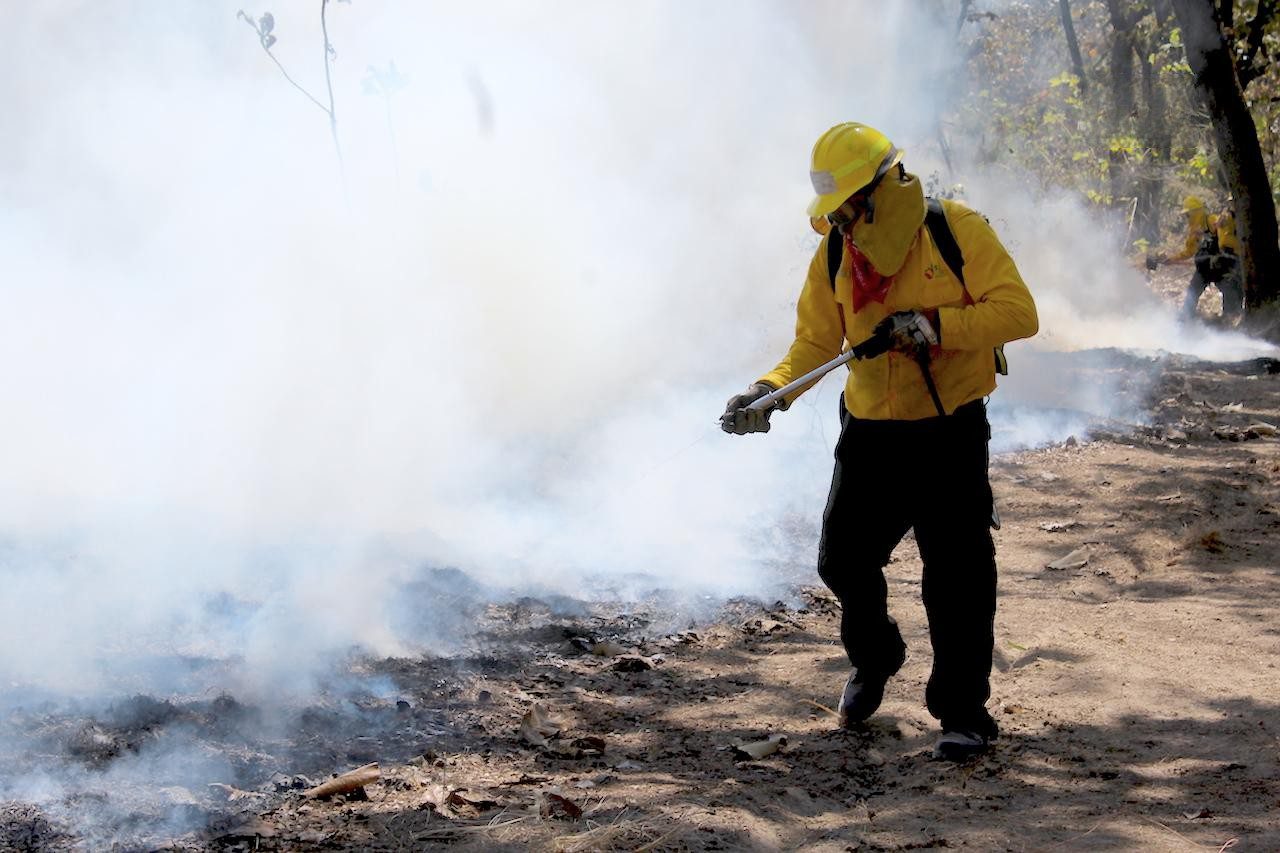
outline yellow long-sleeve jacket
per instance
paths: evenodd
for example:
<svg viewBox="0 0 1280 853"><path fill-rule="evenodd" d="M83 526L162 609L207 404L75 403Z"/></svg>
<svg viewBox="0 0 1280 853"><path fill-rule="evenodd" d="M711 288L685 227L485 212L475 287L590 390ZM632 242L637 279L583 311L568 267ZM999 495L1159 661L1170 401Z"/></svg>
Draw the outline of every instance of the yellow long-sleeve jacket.
<svg viewBox="0 0 1280 853"><path fill-rule="evenodd" d="M948 266L922 223L899 271L894 275L884 303L871 302L855 313L847 249L833 289L827 270L827 240L841 238L837 231L827 235L814 253L797 306L796 336L785 359L759 380L780 387L839 355L845 345L864 341L883 318L897 311L937 309L941 336L940 348L934 347L931 372L946 413L990 393L996 388L994 346L1032 336L1039 330L1035 304L1014 263L985 218L957 201L943 200L944 211L964 258L964 287ZM875 358L852 362L844 393L845 407L857 418L914 420L938 415L919 365L909 356L892 352ZM789 405L803 390L786 400Z"/></svg>
<svg viewBox="0 0 1280 853"><path fill-rule="evenodd" d="M1175 261L1191 259L1196 252L1204 232L1214 226L1209 217L1203 208L1196 208L1186 213L1187 223L1187 231L1185 236L1182 250L1169 259Z"/></svg>
<svg viewBox="0 0 1280 853"><path fill-rule="evenodd" d="M1202 208L1188 213L1188 226L1182 250L1170 259L1175 261L1189 259L1195 255L1205 231L1211 230L1216 233L1220 250L1240 254L1239 240L1236 234L1234 216L1229 210L1213 216L1207 215Z"/></svg>
<svg viewBox="0 0 1280 853"><path fill-rule="evenodd" d="M1236 231L1234 217L1230 210L1226 210L1211 219L1211 223L1217 234L1220 251L1230 251L1238 255L1240 254L1240 246Z"/></svg>

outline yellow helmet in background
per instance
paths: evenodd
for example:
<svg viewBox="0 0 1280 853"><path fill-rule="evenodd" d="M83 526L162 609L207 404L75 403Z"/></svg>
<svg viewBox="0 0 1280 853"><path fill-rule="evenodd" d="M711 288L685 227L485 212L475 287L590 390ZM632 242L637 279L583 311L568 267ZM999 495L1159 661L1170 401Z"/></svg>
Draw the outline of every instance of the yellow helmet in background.
<svg viewBox="0 0 1280 853"><path fill-rule="evenodd" d="M1185 199L1180 213L1189 213L1196 210L1203 210L1205 206L1203 200L1196 196L1192 195L1188 195Z"/></svg>
<svg viewBox="0 0 1280 853"><path fill-rule="evenodd" d="M835 210L851 195L876 182L891 168L901 160L901 153L884 134L875 129L857 122L846 122L832 127L819 138L813 148L810 174L816 197L808 207L809 217L821 217Z"/></svg>

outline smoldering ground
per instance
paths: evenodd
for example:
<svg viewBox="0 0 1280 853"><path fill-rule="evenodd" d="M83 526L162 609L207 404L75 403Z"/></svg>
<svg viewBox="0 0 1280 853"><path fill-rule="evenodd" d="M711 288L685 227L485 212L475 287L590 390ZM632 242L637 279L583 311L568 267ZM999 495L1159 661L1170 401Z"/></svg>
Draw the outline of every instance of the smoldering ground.
<svg viewBox="0 0 1280 853"><path fill-rule="evenodd" d="M713 425L725 398L768 368L790 341L792 307L816 240L803 216L807 146L829 123L855 117L888 130L922 174L943 167L932 147L940 106L935 80L955 62L950 22L931 29L923 5L890 2L871 15L858 4L706 3L568 7L332 4L327 8L340 161L323 110L282 78L233 4L107 6L65 2L10 10L13 50L5 52L3 250L8 282L0 332L6 417L0 427L1 672L13 720L101 717L130 695L172 696L182 714L224 692L254 706L287 708L252 731L286 728L351 655L443 654L469 649L477 611L532 595L584 611L592 600L632 602L661 594L672 629L734 595L771 595L809 569L834 439L835 379L785 414L767 439L728 440ZM1038 297L1044 333L1008 349L1016 373L996 400L1017 410L1012 434L992 411L1004 447L1061 439L1097 420L1133 416L1106 370L1058 374L1046 399L1039 352L1105 346L1213 351L1254 346L1240 337L1189 332L1146 296L1140 276L1117 265L1096 221L1066 198L1032 197L977 172L966 175L970 200L992 217ZM316 10L275 8L273 53L312 96L327 104ZM187 762L176 740L161 747L147 737L105 762L121 772L149 761L175 769L170 781L204 785L224 758ZM98 776L57 765L18 776L7 796L66 799ZM12 754L32 755L32 731L15 723L5 739ZM862 84L892 66L894 88Z"/></svg>

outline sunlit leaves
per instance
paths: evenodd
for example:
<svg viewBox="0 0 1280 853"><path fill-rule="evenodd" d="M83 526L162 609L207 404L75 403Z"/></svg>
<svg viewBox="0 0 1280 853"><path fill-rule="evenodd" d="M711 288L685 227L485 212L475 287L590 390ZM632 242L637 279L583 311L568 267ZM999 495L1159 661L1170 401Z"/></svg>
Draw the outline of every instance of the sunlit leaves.
<svg viewBox="0 0 1280 853"><path fill-rule="evenodd" d="M1186 177L1203 179L1209 177L1211 171L1212 161L1205 149L1200 147L1186 160L1180 164L1180 173Z"/></svg>
<svg viewBox="0 0 1280 853"><path fill-rule="evenodd" d="M1212 192L1218 169L1208 113L1194 86L1181 34L1170 17L1157 18L1150 2L1119 1L1120 9L1133 14L1135 109L1116 114L1111 65L1115 33L1108 3L1103 0L1072 0L1072 17L1090 85L1085 92L1070 61L1056 3L1007 0L999 17L966 25L969 84L967 95L956 101L952 120L958 134L981 141L979 155L986 163L1016 165L1045 185L1071 188L1096 205L1130 208L1139 189L1153 181L1164 184L1165 224L1172 222L1179 198L1189 192ZM1280 150L1280 19L1270 19L1252 67L1263 70L1245 89L1275 181L1280 180L1276 165ZM1237 43L1254 18L1258 0L1236 0ZM1160 97L1152 98L1149 86L1158 86Z"/></svg>
<svg viewBox="0 0 1280 853"><path fill-rule="evenodd" d="M1145 155L1145 149L1141 142L1135 135L1117 135L1110 138L1107 143L1108 150L1114 154L1122 154L1127 157L1139 160L1143 159Z"/></svg>
<svg viewBox="0 0 1280 853"><path fill-rule="evenodd" d="M1078 89L1080 80L1078 76L1069 71L1065 71L1048 80L1051 87L1067 86L1071 86Z"/></svg>

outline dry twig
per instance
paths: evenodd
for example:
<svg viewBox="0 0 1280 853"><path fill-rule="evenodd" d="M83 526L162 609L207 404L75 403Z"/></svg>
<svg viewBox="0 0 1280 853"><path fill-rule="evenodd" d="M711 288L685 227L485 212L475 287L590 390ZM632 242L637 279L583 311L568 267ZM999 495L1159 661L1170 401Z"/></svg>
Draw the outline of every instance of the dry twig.
<svg viewBox="0 0 1280 853"><path fill-rule="evenodd" d="M804 699L804 703L823 711L832 716L838 717L839 713L829 707L810 699Z"/></svg>

